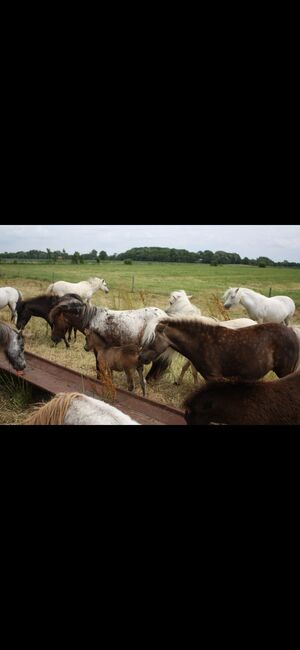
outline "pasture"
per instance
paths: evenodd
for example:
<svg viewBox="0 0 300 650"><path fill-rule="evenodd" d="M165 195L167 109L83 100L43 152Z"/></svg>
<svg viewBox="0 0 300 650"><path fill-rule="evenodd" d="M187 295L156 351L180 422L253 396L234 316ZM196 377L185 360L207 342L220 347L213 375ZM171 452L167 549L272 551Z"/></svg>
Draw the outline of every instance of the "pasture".
<svg viewBox="0 0 300 650"><path fill-rule="evenodd" d="M108 294L98 291L93 295L92 303L97 306L103 306L113 309L135 309L152 306L164 309L168 306L168 297L171 291L183 289L194 297L190 301L202 310L202 314L216 317L220 319L246 317L248 316L241 304L231 308L230 313L224 311L220 301L225 290L230 287L245 286L251 288L268 296L270 287L273 295L282 294L290 296L296 302L296 311L291 323L300 326L300 269L272 267L262 268L237 265L212 266L199 264L157 263L135 263L125 266L123 262L106 261L99 264L86 263L82 265L63 264L0 264L0 286L13 286L22 292L25 299L45 293L49 284L62 279L71 282L77 282L93 276L104 278L110 290ZM76 340L67 351L62 341L57 347L53 347L50 337L50 328L42 318L32 317L25 329L25 349L53 361L95 377L95 359L93 353L84 351L85 337L79 331ZM175 386L174 382L180 373L184 359L178 355L173 362L170 371L163 376L159 383L147 387L147 397L181 409L184 400L193 388L193 378L190 370L186 373L182 386ZM126 376L122 373L115 373L114 380L117 386L127 390ZM0 320L10 323L11 313L8 306L0 311ZM136 375L136 394L141 394L141 389ZM269 373L267 378L274 379L273 373ZM146 374L151 366L145 366Z"/></svg>

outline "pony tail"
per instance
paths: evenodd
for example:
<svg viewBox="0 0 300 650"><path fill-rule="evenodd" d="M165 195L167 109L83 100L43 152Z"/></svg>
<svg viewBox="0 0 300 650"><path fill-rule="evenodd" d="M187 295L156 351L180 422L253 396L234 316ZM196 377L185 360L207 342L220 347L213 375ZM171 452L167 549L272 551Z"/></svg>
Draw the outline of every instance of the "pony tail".
<svg viewBox="0 0 300 650"><path fill-rule="evenodd" d="M157 359L152 362L151 368L146 377L146 381L149 382L156 381L162 377L166 371L170 368L172 361L173 356L176 354L176 351L168 347Z"/></svg>

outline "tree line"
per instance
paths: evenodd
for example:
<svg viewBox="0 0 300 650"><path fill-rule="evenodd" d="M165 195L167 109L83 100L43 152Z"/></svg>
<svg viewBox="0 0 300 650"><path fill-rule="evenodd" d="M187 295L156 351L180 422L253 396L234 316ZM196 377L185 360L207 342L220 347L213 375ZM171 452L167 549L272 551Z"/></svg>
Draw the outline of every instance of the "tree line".
<svg viewBox="0 0 300 650"><path fill-rule="evenodd" d="M48 248L44 251L37 250L21 251L13 253L4 252L0 254L0 261L9 260L19 261L24 260L40 260L55 263L58 261L67 261L76 264L82 264L86 261L90 261L98 263L108 260L117 260L127 262L137 261L158 262L169 262L209 264L215 266L229 264L236 264L249 265L263 267L275 266L292 267L299 267L300 263L286 261L276 262L267 257L263 256L256 258L241 257L238 253L231 253L224 251L215 251L207 250L195 252L191 252L184 249L179 249L163 247L137 247L128 250L122 253L109 255L106 251L102 250L98 252L94 249L88 253L80 254L77 250L72 254L68 254L65 249L52 251Z"/></svg>

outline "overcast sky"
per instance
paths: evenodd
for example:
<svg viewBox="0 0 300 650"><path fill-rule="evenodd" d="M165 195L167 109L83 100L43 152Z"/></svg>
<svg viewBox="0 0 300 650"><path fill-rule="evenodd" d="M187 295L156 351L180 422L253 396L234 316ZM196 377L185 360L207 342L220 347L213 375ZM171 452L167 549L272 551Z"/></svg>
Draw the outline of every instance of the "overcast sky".
<svg viewBox="0 0 300 650"><path fill-rule="evenodd" d="M151 225L66 225L0 225L0 253L7 252L27 251L31 249L44 250L50 247L51 251L65 249L67 253L72 254L76 251L83 253L87 253L94 249L98 251L104 250L109 254L124 252L132 247L156 246L185 249L192 252L207 250L215 251L220 250L233 253L238 253L242 257L256 258L260 256L265 256L275 261L287 260L291 262L300 262L300 226L293 225Z"/></svg>

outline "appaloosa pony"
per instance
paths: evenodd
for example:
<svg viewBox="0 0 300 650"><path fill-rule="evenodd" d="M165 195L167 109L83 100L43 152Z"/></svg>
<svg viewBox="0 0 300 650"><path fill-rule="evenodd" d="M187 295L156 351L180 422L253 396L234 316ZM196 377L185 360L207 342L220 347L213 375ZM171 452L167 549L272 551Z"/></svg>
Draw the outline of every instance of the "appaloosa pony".
<svg viewBox="0 0 300 650"><path fill-rule="evenodd" d="M107 346L115 346L131 344L139 345L147 323L152 322L157 323L160 319L165 317L165 311L154 307L146 307L141 309L131 310L112 310L104 308L92 306L74 299L64 303L63 301L55 306L51 311L49 315L50 322L52 323L52 340L57 344L60 340L67 327L75 327L83 333L86 328L94 330L103 338Z"/></svg>

